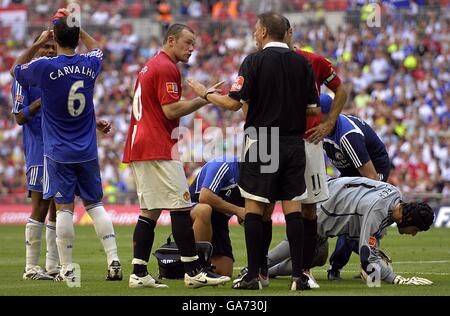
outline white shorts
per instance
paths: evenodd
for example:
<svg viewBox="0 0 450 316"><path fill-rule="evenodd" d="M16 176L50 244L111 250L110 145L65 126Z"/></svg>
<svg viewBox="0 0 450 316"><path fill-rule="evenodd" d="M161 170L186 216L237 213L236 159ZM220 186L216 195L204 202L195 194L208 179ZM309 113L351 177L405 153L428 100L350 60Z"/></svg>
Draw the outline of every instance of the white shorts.
<svg viewBox="0 0 450 316"><path fill-rule="evenodd" d="M324 157L323 148L322 142L316 145L305 141L305 150L306 162L305 173L304 175L308 194L307 198L301 200L302 203L307 204L312 204L316 203L321 202L328 199L329 193L326 178L326 169Z"/></svg>
<svg viewBox="0 0 450 316"><path fill-rule="evenodd" d="M141 209L154 210L169 210L176 209L191 208L192 205L187 182L183 167L181 161L171 160L155 160L153 161L133 161L131 165L135 179L138 198Z"/></svg>

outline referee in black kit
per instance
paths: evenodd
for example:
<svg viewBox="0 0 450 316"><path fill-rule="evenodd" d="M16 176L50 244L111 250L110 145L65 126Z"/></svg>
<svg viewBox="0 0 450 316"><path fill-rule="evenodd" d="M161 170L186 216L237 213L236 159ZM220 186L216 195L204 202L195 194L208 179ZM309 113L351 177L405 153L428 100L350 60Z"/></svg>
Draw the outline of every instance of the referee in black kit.
<svg viewBox="0 0 450 316"><path fill-rule="evenodd" d="M303 254L303 223L300 200L306 197L306 186L304 181L305 153L303 135L306 128L306 113L308 108L317 106L318 98L312 67L305 58L291 50L283 41L286 29L284 16L270 12L259 15L254 34L258 51L246 57L240 68L239 73L227 96L216 94L195 80L188 80L188 84L202 97L222 108L236 111L241 108L244 102L248 104L245 127L245 146L241 165L239 187L245 200L245 232L248 261L248 273L233 282L233 289L262 290L259 274L265 260L272 236L271 221L263 222L263 216L271 212L276 201L282 201L282 206L286 221L286 231L289 242L293 268L291 290L305 290L309 288L307 276L303 274L302 260Z"/></svg>

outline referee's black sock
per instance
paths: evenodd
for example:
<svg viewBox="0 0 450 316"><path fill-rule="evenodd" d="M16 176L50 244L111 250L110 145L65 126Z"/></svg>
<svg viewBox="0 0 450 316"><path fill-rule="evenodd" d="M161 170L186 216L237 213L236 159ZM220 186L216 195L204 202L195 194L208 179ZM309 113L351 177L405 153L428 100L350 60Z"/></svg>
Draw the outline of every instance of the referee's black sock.
<svg viewBox="0 0 450 316"><path fill-rule="evenodd" d="M285 216L286 224L286 229L287 237L289 242L290 252L292 260L292 277L300 277L303 272L303 245L304 231L303 218L301 212L295 212L289 214Z"/></svg>
<svg viewBox="0 0 450 316"><path fill-rule="evenodd" d="M245 229L245 236L247 253L248 267L248 272L244 280L249 281L257 277L258 277L261 264L261 254L263 250L262 237L263 239L263 230L262 215L251 213L247 213L245 217L244 227Z"/></svg>
<svg viewBox="0 0 450 316"><path fill-rule="evenodd" d="M179 248L181 259L183 263L185 272L192 276L196 274L201 267L198 258L195 246L195 241L190 214L190 211L172 211L170 212L172 224L172 232L175 242Z"/></svg>
<svg viewBox="0 0 450 316"><path fill-rule="evenodd" d="M263 221L263 249L261 259L261 274L267 277L268 273L268 269L267 256L270 246L272 238L272 220L268 220L270 221Z"/></svg>
<svg viewBox="0 0 450 316"><path fill-rule="evenodd" d="M317 239L317 217L313 220L309 220L304 218L303 220L304 224L304 254L303 265L305 269L309 269L312 267L312 263L314 259L316 249Z"/></svg>
<svg viewBox="0 0 450 316"><path fill-rule="evenodd" d="M149 260L151 250L154 240L154 230L156 225L155 221L146 217L139 216L134 232L133 237L133 258L145 261L140 264L133 264L133 273L140 277L147 275L147 265L145 265Z"/></svg>

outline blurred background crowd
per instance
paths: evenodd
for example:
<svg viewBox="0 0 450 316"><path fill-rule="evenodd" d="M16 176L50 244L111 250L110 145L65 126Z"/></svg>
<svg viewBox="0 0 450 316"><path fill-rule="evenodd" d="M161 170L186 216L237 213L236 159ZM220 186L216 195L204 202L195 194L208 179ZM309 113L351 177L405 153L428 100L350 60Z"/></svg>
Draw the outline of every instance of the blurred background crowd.
<svg viewBox="0 0 450 316"><path fill-rule="evenodd" d="M359 116L372 126L386 145L392 164L390 181L406 193L423 193L450 196L450 13L448 1L378 1L381 14L381 24L373 27L366 23L371 11L366 1L241 0L205 0L183 1L124 0L94 1L80 1L83 26L99 41L104 52L103 70L96 83L95 103L98 117L113 122L113 133L98 136L100 162L105 193L110 203L132 203L134 196L134 180L130 169L121 162L123 148L128 131L134 84L137 72L160 48L163 30L172 22L185 22L197 32L196 50L187 65L179 64L184 79L192 77L208 85L224 79L223 91L228 92L244 57L254 50L253 32L257 14L270 10L277 10L293 18L297 12L310 12L307 18L293 19L295 46L326 56L335 66L349 94L344 112ZM16 7L26 6L27 26L26 30L0 24L0 150L0 196L4 202L20 196L22 202L26 191L26 180L22 150L21 127L16 125L11 114L11 79L9 69L15 59L49 23L50 18L57 8L67 5L67 1L19 0L0 0L0 12ZM242 112L225 112L209 105L181 120L182 125L192 130L196 121L204 134L204 142L212 142L218 139L214 133L208 133L208 127L219 127L224 133L227 128L241 129L243 125ZM181 148L184 161L196 161L185 164L187 176L192 178L204 162L193 159L198 148L185 135ZM151 36L141 36L145 31L131 22L138 19L148 20L159 27ZM327 14L343 13L345 22L335 27L327 23ZM194 97L193 92L185 85L183 92L185 98ZM328 174L336 176L336 171L329 165ZM223 148L232 146L225 141Z"/></svg>

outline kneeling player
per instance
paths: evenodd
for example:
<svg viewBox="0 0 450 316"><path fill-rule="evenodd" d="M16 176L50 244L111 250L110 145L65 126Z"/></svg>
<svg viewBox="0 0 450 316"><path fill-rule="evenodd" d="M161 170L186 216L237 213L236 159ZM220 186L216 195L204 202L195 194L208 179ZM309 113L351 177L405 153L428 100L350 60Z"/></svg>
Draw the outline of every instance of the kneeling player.
<svg viewBox="0 0 450 316"><path fill-rule="evenodd" d="M424 203L406 203L401 201L401 193L396 187L383 182L361 177L343 177L335 179L328 180L330 198L322 204L318 210L318 230L319 240L325 241L328 237L343 236L354 241L358 244L358 248L362 270L362 276L366 278L373 273L374 268L380 272L379 279L393 284L426 285L433 284L429 280L417 277L405 278L394 273L382 252L378 249L380 240L386 233L386 228L396 222L400 234L408 234L414 236L418 232L428 230L433 222L434 214L430 206ZM276 264L269 270L270 276L289 275L291 267L289 259L281 262L274 262L278 259L272 255L270 265ZM318 266L326 263L321 259L327 251L324 247L328 248L326 243L321 243L317 248L315 261Z"/></svg>
<svg viewBox="0 0 450 316"><path fill-rule="evenodd" d="M215 268L215 272L221 275L232 276L234 258L232 252L232 247L229 235L228 222L232 215L235 215L242 219L245 214L244 205L244 201L237 186L237 182L239 177L239 165L237 157L225 157L215 159L204 165L199 173L190 187L191 198L193 203L197 203L191 211L191 217L193 221L193 228L196 241L209 241L213 244L212 264Z"/></svg>
<svg viewBox="0 0 450 316"><path fill-rule="evenodd" d="M424 285L432 284L431 281L421 278L405 278L396 274L380 254L379 247L380 240L385 236L387 227L396 222L400 234L408 234L414 236L419 232L428 230L434 221L434 211L425 203L403 203L400 191L394 186L383 182L361 177L343 177L327 181L330 193L330 198L322 204L318 212L318 235L324 237L345 236L359 242L359 254L363 277L372 274L374 269L378 270L380 279L386 282L397 284Z"/></svg>

